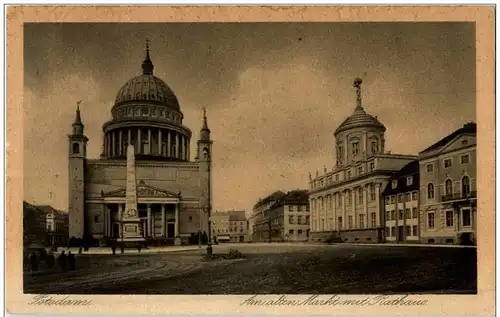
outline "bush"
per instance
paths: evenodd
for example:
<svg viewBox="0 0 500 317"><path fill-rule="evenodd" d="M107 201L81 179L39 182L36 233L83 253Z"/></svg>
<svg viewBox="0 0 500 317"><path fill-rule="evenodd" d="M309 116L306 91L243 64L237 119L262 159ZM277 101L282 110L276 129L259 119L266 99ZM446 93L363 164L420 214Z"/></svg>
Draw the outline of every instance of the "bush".
<svg viewBox="0 0 500 317"><path fill-rule="evenodd" d="M244 258L243 254L239 251L234 249L231 249L229 250L228 259L239 259Z"/></svg>

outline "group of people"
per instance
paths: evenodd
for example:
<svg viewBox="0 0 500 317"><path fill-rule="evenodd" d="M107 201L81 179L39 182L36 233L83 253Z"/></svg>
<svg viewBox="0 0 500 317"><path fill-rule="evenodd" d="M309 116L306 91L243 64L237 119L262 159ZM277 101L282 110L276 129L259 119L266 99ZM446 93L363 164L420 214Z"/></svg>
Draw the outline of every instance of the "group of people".
<svg viewBox="0 0 500 317"><path fill-rule="evenodd" d="M43 260L46 264L46 268L50 269L54 268L55 262L55 257L51 251L49 254L42 252L38 255L34 252L29 256L30 267L31 271L38 271L41 263ZM58 267L63 271L71 270L69 271L76 270L76 259L74 255L69 250L67 256L65 252L66 251L62 251L57 260Z"/></svg>

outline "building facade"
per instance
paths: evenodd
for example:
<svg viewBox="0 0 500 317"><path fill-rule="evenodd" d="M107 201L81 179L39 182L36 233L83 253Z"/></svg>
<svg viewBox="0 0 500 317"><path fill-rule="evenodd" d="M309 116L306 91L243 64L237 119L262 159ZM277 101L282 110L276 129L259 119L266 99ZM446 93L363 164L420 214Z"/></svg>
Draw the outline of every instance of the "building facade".
<svg viewBox="0 0 500 317"><path fill-rule="evenodd" d="M357 95L356 104L353 115L349 116L334 132L336 156L335 167L330 172L325 168L321 175L317 172L314 178L310 175L310 184L309 197L311 213L311 241L322 241L336 237L349 242L383 242L385 234L383 207L380 201L381 193L385 187L391 175L418 157L414 156L393 154L385 151L385 127L377 118L367 114L362 105L361 94L361 79L357 78L354 83Z"/></svg>
<svg viewBox="0 0 500 317"><path fill-rule="evenodd" d="M169 86L153 74L154 66L150 57L149 46L147 46L145 59L142 64L142 74L132 78L122 86L111 109L112 119L103 125L103 150L99 159L90 159L86 156L88 139L85 135L79 107L77 109L73 130L69 137L69 236L77 238L89 235L97 239L116 240L123 235L122 223L130 210L125 211L127 189L135 187L137 206L139 235L145 239L168 244L185 242L191 234L199 231L208 233L208 214L211 200L210 177L212 143L205 113L197 145L194 161L190 152L191 130L183 124L183 114L176 96ZM129 145L133 145L133 166L127 168L127 152ZM134 175L134 184L126 184L130 174Z"/></svg>
<svg viewBox="0 0 500 317"><path fill-rule="evenodd" d="M399 171L389 178L388 183L382 194L383 207L385 212L384 217L386 230L385 231L385 238L386 242L404 242L411 243L419 242L420 233L419 220L419 164L418 160L414 160L406 165Z"/></svg>
<svg viewBox="0 0 500 317"><path fill-rule="evenodd" d="M271 207L280 199L286 195L283 191L277 191L264 198L260 199L254 206L252 214L249 220L251 228L252 242L270 242L271 222L269 216L269 212L271 211Z"/></svg>
<svg viewBox="0 0 500 317"><path fill-rule="evenodd" d="M310 216L308 194L306 190L296 190L285 193L278 191L258 202L254 210L254 214L258 220L254 226L254 235L252 241L263 242L293 242L308 241L310 232Z"/></svg>
<svg viewBox="0 0 500 317"><path fill-rule="evenodd" d="M468 123L423 151L419 153L420 175L420 203L421 241L426 243L475 244L477 231L477 220L476 161L476 123Z"/></svg>
<svg viewBox="0 0 500 317"><path fill-rule="evenodd" d="M218 242L222 243L226 242L237 243L249 242L251 239L249 228L249 222L246 216L245 211L241 211L231 210L232 211L217 212L212 215L212 234Z"/></svg>

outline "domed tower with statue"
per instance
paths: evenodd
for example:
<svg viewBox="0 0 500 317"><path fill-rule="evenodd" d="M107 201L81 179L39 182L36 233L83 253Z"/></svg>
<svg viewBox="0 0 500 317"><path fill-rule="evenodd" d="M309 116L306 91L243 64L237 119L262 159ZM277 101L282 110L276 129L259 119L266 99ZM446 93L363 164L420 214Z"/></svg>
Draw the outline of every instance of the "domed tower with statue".
<svg viewBox="0 0 500 317"><path fill-rule="evenodd" d="M194 161L190 149L192 131L183 124L184 117L176 96L170 87L153 73L154 67L150 55L149 42L146 47L146 56L142 64L142 74L128 80L119 91L111 111L112 119L103 124L103 144L101 156L95 159L87 158L86 151L88 139L85 135L82 115L78 104L73 130L69 137L69 238L92 237L101 241L143 242L149 244L177 244L186 243L191 235L209 231L209 220L211 196L210 176L212 145L205 109Z"/></svg>
<svg viewBox="0 0 500 317"><path fill-rule="evenodd" d="M335 240L351 242L383 242L385 233L384 216L380 201L380 195L386 185L391 175L410 162L416 160L418 156L394 154L385 150L385 136L386 128L378 119L365 111L362 101L361 78L356 78L353 83L356 93L356 102L353 114L345 119L334 132L335 160L330 170L325 166L323 172L316 171L315 178L309 173L309 196L311 215L311 229L310 240L314 241Z"/></svg>

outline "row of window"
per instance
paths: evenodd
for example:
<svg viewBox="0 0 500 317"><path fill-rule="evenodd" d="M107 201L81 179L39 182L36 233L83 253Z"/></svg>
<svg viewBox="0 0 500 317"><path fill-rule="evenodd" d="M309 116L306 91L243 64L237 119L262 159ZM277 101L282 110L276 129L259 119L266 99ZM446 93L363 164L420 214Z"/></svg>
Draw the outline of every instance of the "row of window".
<svg viewBox="0 0 500 317"><path fill-rule="evenodd" d="M154 117L167 119L172 120L176 122L180 122L182 118L180 114L173 112L168 111L162 108L152 107L154 108L144 107L130 107L124 108L117 110L117 114L119 118L126 117Z"/></svg>
<svg viewBox="0 0 500 317"><path fill-rule="evenodd" d="M307 204L305 205L289 205L288 208L289 212L298 212L302 211L304 212L309 211L309 205Z"/></svg>
<svg viewBox="0 0 500 317"><path fill-rule="evenodd" d="M405 203L406 202L415 201L418 199L418 193L417 191L413 191L413 192L410 193L410 192L403 194L398 194L397 197L398 203L402 203L404 198ZM386 205L395 204L396 202L396 195L392 195L390 196L386 196L385 199L385 203Z"/></svg>
<svg viewBox="0 0 500 317"><path fill-rule="evenodd" d="M289 224L309 224L310 220L310 216L305 216L305 218L304 218L301 216L297 216L297 222L295 222L295 216L289 216Z"/></svg>
<svg viewBox="0 0 500 317"><path fill-rule="evenodd" d="M413 176L407 176L406 179L406 186L410 186L413 185ZM391 188L394 189L396 189L398 184L398 180L392 180L391 184Z"/></svg>
<svg viewBox="0 0 500 317"><path fill-rule="evenodd" d="M415 207L410 210L409 208L408 208L403 211L404 210L399 210L398 215L398 220L411 219L417 219L418 217L418 209ZM397 211L394 210L390 211L386 211L386 221L389 221L396 220L396 212Z"/></svg>
<svg viewBox="0 0 500 317"><path fill-rule="evenodd" d="M313 188L322 187L334 183L333 178L331 175L323 179L312 182L311 187ZM345 171L346 174L345 179L347 180L352 178L353 176L353 171L357 172L356 173L355 176L357 176L361 175L365 172L363 166L359 166L354 168L350 168ZM368 171L371 172L375 170L375 162L370 162L368 166ZM338 174L335 174L335 182L338 182L340 179L340 173L336 173Z"/></svg>
<svg viewBox="0 0 500 317"><path fill-rule="evenodd" d="M464 195L469 195L471 192L471 187L470 180L468 176L463 176L461 180L461 194ZM445 190L445 195L448 196L453 195L453 183L452 179L448 178L445 182L444 186ZM433 183L428 183L427 188L427 199L430 200L434 200L435 196L435 187Z"/></svg>
<svg viewBox="0 0 500 317"><path fill-rule="evenodd" d="M462 154L464 155L460 155L459 159L460 165L466 165L470 163L470 155L468 154ZM453 158L450 157L443 160L443 167L446 169L453 167ZM429 173L434 171L434 163L430 163L426 165L426 171L429 172Z"/></svg>
<svg viewBox="0 0 500 317"><path fill-rule="evenodd" d="M327 229L334 229L333 218L329 218L329 222L328 227L325 227L325 219L321 219L317 220L313 225L313 230L323 231ZM354 229L353 216L349 215L347 218L347 228L344 228L343 220L342 217L338 217L337 222L337 229ZM366 228L365 222L366 216L365 214L358 214L358 228ZM370 213L369 224L368 222L369 228L374 228L377 226L376 219L376 213Z"/></svg>
<svg viewBox="0 0 500 317"><path fill-rule="evenodd" d="M352 190L349 189L344 191L344 193L336 193L328 195L325 197L321 197L311 200L312 210L322 210L326 207L327 208L332 208L335 203L337 206L341 206L341 198L344 197L347 205L351 205L353 201L352 193L354 192L356 195L355 199L357 204L364 204L364 187L359 187ZM375 185L371 183L368 187L368 191L369 193L367 197L370 202L376 200Z"/></svg>
<svg viewBox="0 0 500 317"><path fill-rule="evenodd" d="M408 225L404 227L405 233L404 231L405 236L413 236L417 237L419 236L418 231L418 227L417 225L409 226ZM396 227L386 227L386 233L387 237L397 237Z"/></svg>
<svg viewBox="0 0 500 317"><path fill-rule="evenodd" d="M472 223L472 215L470 209L461 209L459 216L459 225L462 227L471 227ZM445 212L445 227L451 228L455 226L455 215L454 217L455 212L453 210L449 210ZM427 229L434 229L436 225L435 220L436 222L436 217L435 212L427 212Z"/></svg>
<svg viewBox="0 0 500 317"><path fill-rule="evenodd" d="M219 233L224 232L222 233L227 232L225 233L230 232L244 232L244 230L245 229L241 228L239 230L236 228L232 229L234 228L224 228L222 229L217 229L218 234ZM213 229L213 232L215 232L215 229Z"/></svg>
<svg viewBox="0 0 500 317"><path fill-rule="evenodd" d="M295 235L295 233L300 236L301 235L305 233L308 237L309 235L309 230L306 230L305 232L301 229L299 229L296 231L292 229L290 229L288 233L288 235Z"/></svg>
<svg viewBox="0 0 500 317"><path fill-rule="evenodd" d="M355 157L359 156L361 154L360 149L360 142L358 141L352 141L351 144L352 156ZM370 149L372 154L375 154L379 152L378 140L372 138L371 143L371 147ZM342 142L338 142L337 147L337 157L338 161L341 161L344 154Z"/></svg>

